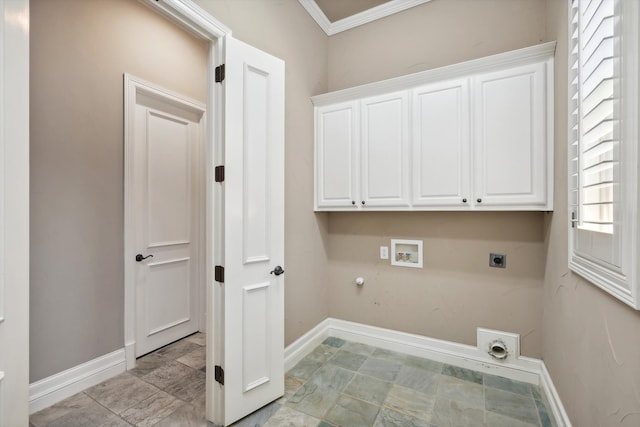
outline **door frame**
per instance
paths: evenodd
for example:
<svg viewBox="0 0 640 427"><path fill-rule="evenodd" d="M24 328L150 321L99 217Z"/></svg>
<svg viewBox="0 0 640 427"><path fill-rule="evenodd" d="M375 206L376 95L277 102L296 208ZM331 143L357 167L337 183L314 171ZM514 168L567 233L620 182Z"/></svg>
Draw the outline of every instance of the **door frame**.
<svg viewBox="0 0 640 427"><path fill-rule="evenodd" d="M207 124L206 105L137 77L125 72L124 77L124 201L124 292L125 358L128 370L135 367L137 322L136 265L133 254L142 249L136 246L136 228L135 213L137 204L134 198L134 180L135 118L138 93L143 93L154 98L166 100L173 105L179 104L187 109L202 111L200 139L198 143L196 158L198 159L198 194L204 193L205 175L205 163L201 163L205 150L205 135ZM196 319L200 332L206 327L206 319L201 318L206 312L205 302L206 288L206 279L203 271L205 254L204 239L200 237L192 242L196 255L195 260L198 273L195 279L197 283L197 294ZM204 197L200 196L196 202L198 206L198 231L205 232L205 205Z"/></svg>
<svg viewBox="0 0 640 427"><path fill-rule="evenodd" d="M223 64L226 39L232 35L231 30L191 0L141 0L145 4L173 21L196 36L209 42L209 48L207 68L207 95L204 145L206 168L205 181L205 244L204 251L206 300L206 325L222 325L224 308L221 289L214 285L214 264L223 265L224 244L221 238L214 240L214 236L223 236L223 194L221 186L214 182L214 169L217 164L221 164L224 152L224 90L223 85L216 84L214 79L216 65ZM214 360L221 360L223 353L222 327L208 333L206 340L206 418L221 425L224 393L222 387L212 387L214 371ZM127 320L131 314L125 305L125 350L127 369L131 369L135 364L135 354L131 339L135 340L135 330L132 336L127 329ZM133 292L131 281L125 280L125 298ZM125 224L125 236L128 229Z"/></svg>

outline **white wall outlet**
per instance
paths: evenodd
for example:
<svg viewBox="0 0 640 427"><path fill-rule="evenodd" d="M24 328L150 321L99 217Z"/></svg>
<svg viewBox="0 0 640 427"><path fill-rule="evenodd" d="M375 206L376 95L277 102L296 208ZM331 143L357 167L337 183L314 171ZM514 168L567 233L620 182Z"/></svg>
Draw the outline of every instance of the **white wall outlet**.
<svg viewBox="0 0 640 427"><path fill-rule="evenodd" d="M389 247L387 246L381 246L380 249L380 259L385 259L383 260L389 259Z"/></svg>
<svg viewBox="0 0 640 427"><path fill-rule="evenodd" d="M477 347L483 356L489 359L504 362L511 362L520 357L520 335L518 334L481 328L477 328Z"/></svg>

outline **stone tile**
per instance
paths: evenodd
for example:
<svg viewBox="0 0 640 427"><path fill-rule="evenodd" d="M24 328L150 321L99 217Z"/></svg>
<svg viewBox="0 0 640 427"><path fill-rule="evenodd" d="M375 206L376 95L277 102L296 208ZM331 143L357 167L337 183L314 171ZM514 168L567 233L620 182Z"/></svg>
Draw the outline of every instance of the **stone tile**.
<svg viewBox="0 0 640 427"><path fill-rule="evenodd" d="M336 427L336 426L325 421L321 421L318 425L318 427Z"/></svg>
<svg viewBox="0 0 640 427"><path fill-rule="evenodd" d="M425 421L429 421L432 413L435 401L435 396L422 393L415 390L400 386L394 385L389 392L383 406Z"/></svg>
<svg viewBox="0 0 640 427"><path fill-rule="evenodd" d="M303 413L295 410L289 407L283 406L275 413L274 413L264 425L264 427L298 427L317 426L320 422L320 420Z"/></svg>
<svg viewBox="0 0 640 427"><path fill-rule="evenodd" d="M399 372L395 382L396 384L422 392L426 394L436 394L437 388L441 375L434 372L416 368L405 366L403 366Z"/></svg>
<svg viewBox="0 0 640 427"><path fill-rule="evenodd" d="M436 399L431 420L431 424L438 427L492 427L485 424L484 420L485 410L470 406L465 403L440 397Z"/></svg>
<svg viewBox="0 0 640 427"><path fill-rule="evenodd" d="M445 364L442 371L442 375L447 375L452 377L478 384L483 384L483 376L481 373L468 369Z"/></svg>
<svg viewBox="0 0 640 427"><path fill-rule="evenodd" d="M291 369L286 373L290 376L305 380L309 379L315 371L316 371L324 364L321 362L311 360L303 359Z"/></svg>
<svg viewBox="0 0 640 427"><path fill-rule="evenodd" d="M179 399L189 403L192 403L206 394L206 375L204 372L197 370L192 370L192 372L176 381L165 388L165 392L166 392Z"/></svg>
<svg viewBox="0 0 640 427"><path fill-rule="evenodd" d="M154 427L207 427L214 425L206 420L204 411L200 408L190 405L184 405L165 418L159 421Z"/></svg>
<svg viewBox="0 0 640 427"><path fill-rule="evenodd" d="M308 383L314 384L323 389L331 389L339 392L342 391L354 375L354 372L333 365L327 364L316 371L308 381Z"/></svg>
<svg viewBox="0 0 640 427"><path fill-rule="evenodd" d="M442 372L444 365L443 363L428 359L418 357L410 355L407 355L405 360L404 365L410 367L426 370L438 373Z"/></svg>
<svg viewBox="0 0 640 427"><path fill-rule="evenodd" d="M527 396L532 396L531 388L530 384L522 382L512 380L507 378L485 374L484 375L484 385L487 387L491 387L510 392Z"/></svg>
<svg viewBox="0 0 640 427"><path fill-rule="evenodd" d="M193 369L173 360L170 360L163 366L142 377L143 380L154 385L159 388L163 389L181 382L182 378L189 375L193 372Z"/></svg>
<svg viewBox="0 0 640 427"><path fill-rule="evenodd" d="M147 427L155 424L164 418L168 416L181 407L187 404L162 391L160 391L121 413L121 417L128 422L138 427Z"/></svg>
<svg viewBox="0 0 640 427"><path fill-rule="evenodd" d="M327 345L322 344L315 348L311 353L306 356L303 360L309 360L315 362L326 363L338 350L338 348Z"/></svg>
<svg viewBox="0 0 640 427"><path fill-rule="evenodd" d="M329 337L323 341L323 344L338 348L342 347L345 343L346 341L343 340L339 338L333 337Z"/></svg>
<svg viewBox="0 0 640 427"><path fill-rule="evenodd" d="M199 332L197 333L185 338L185 340L196 344L202 346L206 346L206 334Z"/></svg>
<svg viewBox="0 0 640 427"><path fill-rule="evenodd" d="M108 409L117 414L133 406L143 400L158 392L160 390L135 376L128 373L124 373L85 390L85 393L99 403Z"/></svg>
<svg viewBox="0 0 640 427"><path fill-rule="evenodd" d="M206 347L201 347L193 351L182 356L175 360L194 369L200 370L206 366Z"/></svg>
<svg viewBox="0 0 640 427"><path fill-rule="evenodd" d="M484 387L475 383L462 380L448 376L442 375L438 385L437 396L450 400L466 403L467 406L480 409L484 409L485 405L484 392Z"/></svg>
<svg viewBox="0 0 640 427"><path fill-rule="evenodd" d="M546 397L539 386L535 386L531 385L531 390L537 407L541 425L544 427L556 427L556 423L554 418L553 418L549 403Z"/></svg>
<svg viewBox="0 0 640 427"><path fill-rule="evenodd" d="M345 395L341 395L338 399L335 405L329 411L325 417L327 421L340 426L359 427L373 427L379 411L379 407Z"/></svg>
<svg viewBox="0 0 640 427"><path fill-rule="evenodd" d="M385 400L389 391L393 387L391 383L368 376L356 374L348 385L344 390L343 393L376 405L380 406Z"/></svg>
<svg viewBox="0 0 640 427"><path fill-rule="evenodd" d="M99 427L108 425L115 426L126 424L115 414L97 403L93 401L91 403L79 409L68 412L63 416L58 418L50 423L46 424L47 427L80 427L95 426Z"/></svg>
<svg viewBox="0 0 640 427"><path fill-rule="evenodd" d="M374 425L374 427L429 427L430 425L427 421L421 420L399 412L397 412L388 408L382 408Z"/></svg>
<svg viewBox="0 0 640 427"><path fill-rule="evenodd" d="M330 389L323 389L319 388L314 384L306 383L287 401L286 405L319 419L322 419L330 408L334 405L338 398L338 392Z"/></svg>
<svg viewBox="0 0 640 427"><path fill-rule="evenodd" d="M281 398L277 400L277 403L284 405L298 390L304 383L304 381L300 379L286 375L285 376L285 394Z"/></svg>
<svg viewBox="0 0 640 427"><path fill-rule="evenodd" d="M359 370L360 373L378 378L387 381L394 382L402 366L399 362L369 357L362 365Z"/></svg>
<svg viewBox="0 0 640 427"><path fill-rule="evenodd" d="M491 388L485 388L486 406L486 410L510 417L526 423L538 424L538 410L532 396L524 396Z"/></svg>
<svg viewBox="0 0 640 427"><path fill-rule="evenodd" d="M373 355L376 349L375 347L359 343L346 342L340 349L354 353L369 356Z"/></svg>
<svg viewBox="0 0 640 427"><path fill-rule="evenodd" d="M174 360L183 356L197 349L202 346L186 340L182 340L173 343L162 348L156 351L155 354L170 359Z"/></svg>
<svg viewBox="0 0 640 427"><path fill-rule="evenodd" d="M495 413L496 412L486 411L486 422L488 426L495 427L537 427L540 425L536 424L523 422L506 416Z"/></svg>
<svg viewBox="0 0 640 427"><path fill-rule="evenodd" d="M136 367L128 371L127 372L136 376L141 377L148 374L157 369L165 365L168 361L168 359L162 356L155 353L151 353L136 360Z"/></svg>
<svg viewBox="0 0 640 427"><path fill-rule="evenodd" d="M242 419L231 425L234 427L260 427L264 426L269 419L283 406L277 403L271 403L256 411Z"/></svg>
<svg viewBox="0 0 640 427"><path fill-rule="evenodd" d="M327 362L353 371L357 371L367 359L367 356L362 355L348 352L349 351L340 350Z"/></svg>
<svg viewBox="0 0 640 427"><path fill-rule="evenodd" d="M51 406L35 413L30 416L29 421L36 427L43 427L68 413L82 409L94 402L90 397L83 393L78 393Z"/></svg>
<svg viewBox="0 0 640 427"><path fill-rule="evenodd" d="M399 362L404 364L406 362L408 355L401 353L388 350L384 349L377 348L372 355L372 356L376 358L394 361Z"/></svg>

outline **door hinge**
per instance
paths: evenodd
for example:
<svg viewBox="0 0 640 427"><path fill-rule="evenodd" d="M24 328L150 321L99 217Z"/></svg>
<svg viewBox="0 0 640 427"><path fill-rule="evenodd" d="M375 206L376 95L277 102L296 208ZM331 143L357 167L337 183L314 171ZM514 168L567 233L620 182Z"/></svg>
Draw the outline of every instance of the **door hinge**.
<svg viewBox="0 0 640 427"><path fill-rule="evenodd" d="M214 275L215 281L217 282L224 283L224 267L222 266L215 266Z"/></svg>
<svg viewBox="0 0 640 427"><path fill-rule="evenodd" d="M225 169L224 165L220 165L222 166L216 166L215 169L215 182L224 182L225 176Z"/></svg>
<svg viewBox="0 0 640 427"><path fill-rule="evenodd" d="M215 82L218 83L222 82L225 78L225 63L221 65L216 67L215 70Z"/></svg>
<svg viewBox="0 0 640 427"><path fill-rule="evenodd" d="M224 385L224 371L222 367L218 365L215 365L214 370L214 375L215 381L221 384L222 385Z"/></svg>
<svg viewBox="0 0 640 427"><path fill-rule="evenodd" d="M571 214L571 218L570 223L571 223L571 227L574 228L576 227L576 223L580 222L579 221L576 217L576 212L572 212Z"/></svg>

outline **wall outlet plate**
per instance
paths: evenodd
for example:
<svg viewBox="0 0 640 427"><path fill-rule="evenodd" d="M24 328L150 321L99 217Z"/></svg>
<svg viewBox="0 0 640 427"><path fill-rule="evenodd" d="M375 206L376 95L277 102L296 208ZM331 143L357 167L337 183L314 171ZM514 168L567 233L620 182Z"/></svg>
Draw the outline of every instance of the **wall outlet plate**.
<svg viewBox="0 0 640 427"><path fill-rule="evenodd" d="M490 253L489 266L491 267L502 268L506 268L506 255L502 254L500 254Z"/></svg>
<svg viewBox="0 0 640 427"><path fill-rule="evenodd" d="M477 328L477 348L483 356L491 360L498 360L502 362L511 362L520 357L520 335L518 334L500 331L481 328ZM506 348L506 357L498 358L490 354L491 350L491 345L496 341L503 344Z"/></svg>

